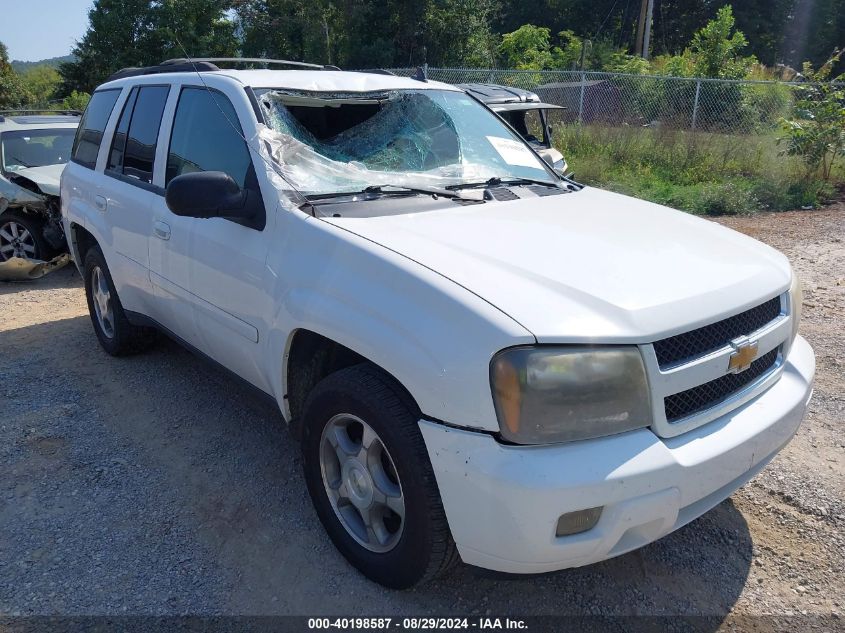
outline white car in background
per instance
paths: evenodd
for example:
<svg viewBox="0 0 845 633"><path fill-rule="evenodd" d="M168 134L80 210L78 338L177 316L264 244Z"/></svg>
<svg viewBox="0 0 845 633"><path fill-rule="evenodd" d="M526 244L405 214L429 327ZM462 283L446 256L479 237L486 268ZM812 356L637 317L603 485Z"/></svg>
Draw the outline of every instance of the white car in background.
<svg viewBox="0 0 845 633"><path fill-rule="evenodd" d="M116 355L138 351L162 330L271 397L302 444L304 477L319 518L341 553L370 579L399 589L443 574L456 560L503 572L534 573L585 565L630 551L668 534L718 504L763 468L793 436L804 415L814 376L814 353L798 332L801 288L785 256L749 237L678 211L578 184L559 175L499 118L455 86L373 73L346 72L286 62L297 70L229 70L218 60L174 60L155 67L122 71L94 91L61 183L62 213L73 257L83 275L95 335L106 352Z"/></svg>
<svg viewBox="0 0 845 633"><path fill-rule="evenodd" d="M537 94L524 89L487 83L465 83L456 85L486 105L504 119L519 133L546 162L562 175L568 171L568 165L562 153L553 144L553 130L549 115L556 110L561 111L566 109L562 106L542 102Z"/></svg>
<svg viewBox="0 0 845 633"><path fill-rule="evenodd" d="M59 186L61 173L70 157L72 143L80 118L80 113L59 112L47 114L27 114L22 111L0 111L0 263L15 257L31 260L45 260L67 249L61 221L59 202Z"/></svg>

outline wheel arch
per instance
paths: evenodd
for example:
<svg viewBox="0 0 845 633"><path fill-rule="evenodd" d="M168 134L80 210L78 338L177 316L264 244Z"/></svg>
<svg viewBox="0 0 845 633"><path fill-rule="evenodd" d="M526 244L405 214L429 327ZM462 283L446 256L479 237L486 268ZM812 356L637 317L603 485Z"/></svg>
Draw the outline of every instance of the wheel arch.
<svg viewBox="0 0 845 633"><path fill-rule="evenodd" d="M87 252L92 246L100 246L94 235L78 223L72 222L70 225L70 234L68 237L68 245L71 252L71 256L81 273L84 263L84 259Z"/></svg>
<svg viewBox="0 0 845 633"><path fill-rule="evenodd" d="M363 363L367 363L376 368L397 386L399 393L406 402L417 414L421 415L420 407L408 388L388 370L368 357L320 333L304 328L298 328L292 332L288 340L283 361L283 386L285 406L285 417L289 420L292 432L299 438L301 431L301 419L305 402L309 394L321 380L331 374L344 368Z"/></svg>

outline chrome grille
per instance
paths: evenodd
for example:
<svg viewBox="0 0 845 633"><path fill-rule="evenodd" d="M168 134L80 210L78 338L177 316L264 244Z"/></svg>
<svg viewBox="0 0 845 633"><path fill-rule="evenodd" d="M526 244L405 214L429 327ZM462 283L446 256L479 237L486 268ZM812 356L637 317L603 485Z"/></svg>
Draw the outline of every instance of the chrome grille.
<svg viewBox="0 0 845 633"><path fill-rule="evenodd" d="M747 370L737 374L729 374L687 390L664 398L664 408L667 421L671 423L677 421L705 410L720 403L743 389L775 367L779 352L779 348L775 348L753 362Z"/></svg>
<svg viewBox="0 0 845 633"><path fill-rule="evenodd" d="M774 298L739 314L703 327L658 341L653 345L659 366L662 370L707 354L728 344L731 340L759 329L775 319L781 314L781 297Z"/></svg>

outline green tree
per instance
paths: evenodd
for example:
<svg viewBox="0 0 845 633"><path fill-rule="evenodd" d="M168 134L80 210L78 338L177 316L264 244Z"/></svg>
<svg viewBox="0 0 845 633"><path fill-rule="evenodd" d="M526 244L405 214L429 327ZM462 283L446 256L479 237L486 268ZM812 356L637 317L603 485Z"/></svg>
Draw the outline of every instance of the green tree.
<svg viewBox="0 0 845 633"><path fill-rule="evenodd" d="M689 48L690 53L694 61L694 69L697 76L731 79L743 78L757 61L754 56L742 56L741 52L748 44L746 37L741 31L735 29L735 20L731 6L727 5L718 11L715 19L710 21L694 35Z"/></svg>
<svg viewBox="0 0 845 633"><path fill-rule="evenodd" d="M672 76L689 77L703 77L727 79L743 79L752 69L757 62L755 56L742 56L741 51L749 45L743 32L735 28L735 21L731 5L720 8L714 19L707 22L704 27L695 32L688 46L681 54L659 56L654 59L652 67L655 72Z"/></svg>
<svg viewBox="0 0 845 633"><path fill-rule="evenodd" d="M346 8L342 3L329 0L316 0L307 4L301 0L238 0L235 4L243 53L247 56L269 57L338 65L347 61L347 35L351 21L358 21L368 36L359 39L362 43L373 44L380 41L386 55L390 53L391 59L385 65L392 65L392 51L387 41L382 38L380 28L366 25L369 17L360 14L369 10L369 3L357 3Z"/></svg>
<svg viewBox="0 0 845 633"><path fill-rule="evenodd" d="M28 104L32 101L32 96L17 73L12 68L8 59L8 48L0 41L0 108L10 108L19 107Z"/></svg>
<svg viewBox="0 0 845 633"><path fill-rule="evenodd" d="M809 176L820 174L825 181L830 179L834 163L841 156L845 155L845 87L842 83L845 78L845 74L831 79L831 72L842 56L841 50L816 71L810 61L803 64L803 73L809 82L797 88L798 95L792 119L782 121L787 135L784 139L787 146L784 153L794 156L800 156L807 166Z"/></svg>
<svg viewBox="0 0 845 633"><path fill-rule="evenodd" d="M32 105L45 106L55 98L58 89L61 83L61 77L55 68L45 65L40 65L29 68L21 74L21 79L32 96Z"/></svg>
<svg viewBox="0 0 845 633"><path fill-rule="evenodd" d="M145 40L145 64L155 64L165 59L185 57L185 51L191 57L231 57L236 55L238 44L235 34L235 24L225 16L232 3L228 0L156 0L150 4L148 21L150 29Z"/></svg>
<svg viewBox="0 0 845 633"><path fill-rule="evenodd" d="M77 43L72 52L76 59L72 62L61 64L59 70L63 80L61 90L62 94L69 94L74 90L89 92L116 70L126 67L143 65L148 62L148 36L153 27L150 21L150 4L148 0L96 0L88 13L89 27L82 39Z"/></svg>
<svg viewBox="0 0 845 633"><path fill-rule="evenodd" d="M610 57L608 61L602 68L609 72L637 75L649 74L651 67L649 61L637 56L627 54L623 52L615 52Z"/></svg>
<svg viewBox="0 0 845 633"><path fill-rule="evenodd" d="M498 37L491 28L491 21L499 7L498 0L450 0L444 1L430 2L426 14L425 44L427 48L427 58L442 66L480 67L489 68L495 66L495 56L498 43Z"/></svg>
<svg viewBox="0 0 845 633"><path fill-rule="evenodd" d="M91 96L89 93L74 91L72 93L63 99L60 105L60 109L69 110L84 111L89 101Z"/></svg>
<svg viewBox="0 0 845 633"><path fill-rule="evenodd" d="M542 70L553 66L554 58L551 50L550 35L550 30L544 27L540 27L530 24L524 24L513 32L504 34L498 48L498 54L504 67L521 70Z"/></svg>
<svg viewBox="0 0 845 633"><path fill-rule="evenodd" d="M784 61L799 69L803 61L809 60L818 66L824 65L830 57L832 51L845 44L845 0L814 0L811 4L805 1L796 4L787 21L782 46L782 54ZM833 75L845 71L845 63L841 57L832 70Z"/></svg>
<svg viewBox="0 0 845 633"><path fill-rule="evenodd" d="M73 50L76 61L61 64L59 70L62 77L61 94L69 94L73 91L90 92L113 72L126 67L154 65L170 57L184 57L182 45L192 57L232 55L237 48L233 24L224 16L231 3L221 0L96 0L89 12L89 28Z"/></svg>
<svg viewBox="0 0 845 633"><path fill-rule="evenodd" d="M434 65L493 66L497 38L489 25L501 0L314 0L236 0L235 5L244 54L339 65L346 68L405 67L429 62Z"/></svg>

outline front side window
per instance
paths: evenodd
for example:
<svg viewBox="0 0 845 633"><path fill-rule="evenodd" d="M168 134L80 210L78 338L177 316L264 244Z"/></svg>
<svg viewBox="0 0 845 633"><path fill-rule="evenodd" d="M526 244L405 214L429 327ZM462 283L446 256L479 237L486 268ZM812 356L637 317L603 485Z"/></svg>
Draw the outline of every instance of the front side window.
<svg viewBox="0 0 845 633"><path fill-rule="evenodd" d="M156 151L158 134L170 87L162 86L144 86L134 88L125 104L113 138L107 169L149 184L153 176L153 165Z"/></svg>
<svg viewBox="0 0 845 633"><path fill-rule="evenodd" d="M74 136L76 131L70 128L60 129L22 130L5 132L0 137L0 156L2 156L2 169L3 173L17 171L21 169L66 163L69 159Z"/></svg>
<svg viewBox="0 0 845 633"><path fill-rule="evenodd" d="M200 171L221 171L227 173L242 188L257 188L250 155L243 137L236 113L228 98L221 93L207 89L186 87L182 90L175 114L166 169L166 185L178 175Z"/></svg>
<svg viewBox="0 0 845 633"><path fill-rule="evenodd" d="M514 134L502 121L463 92L432 89L401 90L362 94L307 93L280 89L261 91L260 98L272 130L268 141L287 181L306 196L360 190L370 185L429 186L443 187L482 182L492 178L509 179L530 179L554 182L555 178L518 135Z"/></svg>
<svg viewBox="0 0 845 633"><path fill-rule="evenodd" d="M72 152L73 161L89 168L94 168L105 128L118 97L121 89L112 89L94 92L80 122L74 142Z"/></svg>
<svg viewBox="0 0 845 633"><path fill-rule="evenodd" d="M538 109L531 110L527 109L524 110L506 110L498 113L529 143L541 143L544 137L542 120Z"/></svg>

